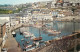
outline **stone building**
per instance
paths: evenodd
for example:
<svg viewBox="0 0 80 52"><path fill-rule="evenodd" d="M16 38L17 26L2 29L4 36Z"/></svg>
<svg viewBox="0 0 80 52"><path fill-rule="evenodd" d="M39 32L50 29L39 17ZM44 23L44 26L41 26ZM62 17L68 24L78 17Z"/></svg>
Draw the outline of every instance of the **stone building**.
<svg viewBox="0 0 80 52"><path fill-rule="evenodd" d="M1 21L0 19L0 52L1 50L4 46L6 41L7 34L6 33L6 23L4 22L3 24Z"/></svg>
<svg viewBox="0 0 80 52"><path fill-rule="evenodd" d="M0 52L1 52L2 44L2 38L0 38Z"/></svg>

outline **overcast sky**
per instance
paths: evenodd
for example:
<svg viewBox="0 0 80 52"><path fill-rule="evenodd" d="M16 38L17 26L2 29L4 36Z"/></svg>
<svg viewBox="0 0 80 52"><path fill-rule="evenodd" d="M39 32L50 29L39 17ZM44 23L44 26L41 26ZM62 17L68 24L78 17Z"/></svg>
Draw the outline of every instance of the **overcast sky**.
<svg viewBox="0 0 80 52"><path fill-rule="evenodd" d="M50 1L48 0L0 0L0 4L14 4L12 5L17 4L19 4L32 2L44 1Z"/></svg>

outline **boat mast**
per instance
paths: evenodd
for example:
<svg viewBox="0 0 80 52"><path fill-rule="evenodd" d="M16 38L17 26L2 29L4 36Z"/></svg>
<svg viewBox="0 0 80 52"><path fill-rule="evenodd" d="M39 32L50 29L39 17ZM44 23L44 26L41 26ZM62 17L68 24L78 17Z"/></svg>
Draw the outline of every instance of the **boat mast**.
<svg viewBox="0 0 80 52"><path fill-rule="evenodd" d="M41 37L40 28L39 29L39 37Z"/></svg>
<svg viewBox="0 0 80 52"><path fill-rule="evenodd" d="M42 19L42 31L43 29L43 17Z"/></svg>
<svg viewBox="0 0 80 52"><path fill-rule="evenodd" d="M77 52L77 49L76 51L77 47L77 42L76 38L77 40L77 35L75 35L74 38L75 42L74 47L74 52ZM75 18L73 18L73 24L74 32L72 33L75 33Z"/></svg>

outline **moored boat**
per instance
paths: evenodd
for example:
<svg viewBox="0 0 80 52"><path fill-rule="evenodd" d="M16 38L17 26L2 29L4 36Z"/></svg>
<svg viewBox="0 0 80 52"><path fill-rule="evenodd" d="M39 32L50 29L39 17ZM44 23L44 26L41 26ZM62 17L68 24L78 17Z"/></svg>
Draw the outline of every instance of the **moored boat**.
<svg viewBox="0 0 80 52"><path fill-rule="evenodd" d="M16 37L16 33L13 31L12 33L13 37Z"/></svg>
<svg viewBox="0 0 80 52"><path fill-rule="evenodd" d="M21 39L21 41L24 41L24 39Z"/></svg>
<svg viewBox="0 0 80 52"><path fill-rule="evenodd" d="M20 35L23 35L22 31L21 33L20 31Z"/></svg>
<svg viewBox="0 0 80 52"><path fill-rule="evenodd" d="M13 31L12 34L13 35L17 34Z"/></svg>
<svg viewBox="0 0 80 52"><path fill-rule="evenodd" d="M26 48L31 48L32 46L33 45L30 45L26 46Z"/></svg>
<svg viewBox="0 0 80 52"><path fill-rule="evenodd" d="M23 32L24 37L30 37L35 36L29 32Z"/></svg>
<svg viewBox="0 0 80 52"><path fill-rule="evenodd" d="M61 32L60 31L52 30L48 30L46 31L52 34L60 34Z"/></svg>
<svg viewBox="0 0 80 52"><path fill-rule="evenodd" d="M37 37L39 38L35 38L32 40L37 41L42 40L42 37Z"/></svg>

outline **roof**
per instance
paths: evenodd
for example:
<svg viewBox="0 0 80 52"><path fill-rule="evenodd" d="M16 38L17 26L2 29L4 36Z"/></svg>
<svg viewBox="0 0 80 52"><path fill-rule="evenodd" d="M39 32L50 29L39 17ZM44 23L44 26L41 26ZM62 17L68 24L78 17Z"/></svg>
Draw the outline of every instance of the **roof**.
<svg viewBox="0 0 80 52"><path fill-rule="evenodd" d="M0 14L0 17L9 17L11 15L9 14Z"/></svg>
<svg viewBox="0 0 80 52"><path fill-rule="evenodd" d="M0 14L0 17L7 17L14 16L16 14Z"/></svg>
<svg viewBox="0 0 80 52"><path fill-rule="evenodd" d="M0 25L2 25L6 23L7 21L8 23L8 21L4 19L5 20L0 19Z"/></svg>

